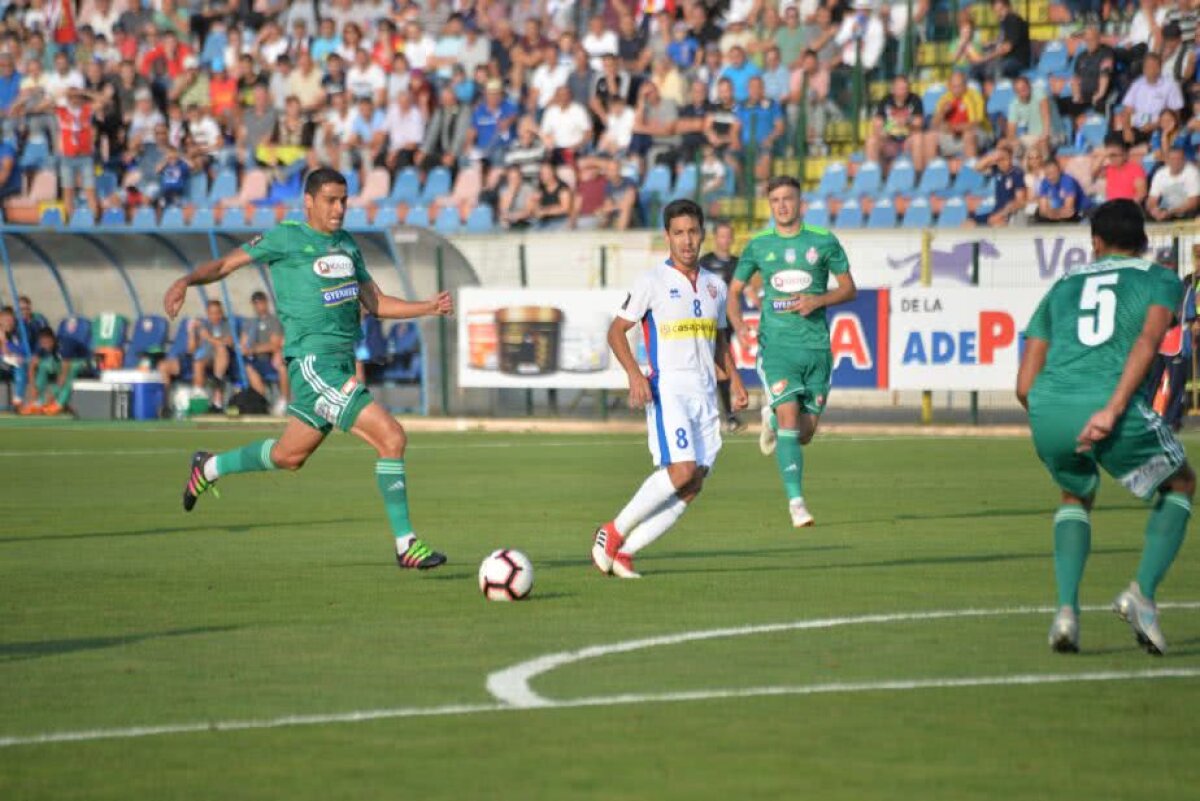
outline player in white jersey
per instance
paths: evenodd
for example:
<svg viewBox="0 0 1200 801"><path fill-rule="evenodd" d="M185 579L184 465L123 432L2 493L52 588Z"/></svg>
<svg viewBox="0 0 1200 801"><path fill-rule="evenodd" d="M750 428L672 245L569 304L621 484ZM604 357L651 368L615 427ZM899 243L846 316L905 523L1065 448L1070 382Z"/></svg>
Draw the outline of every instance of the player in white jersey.
<svg viewBox="0 0 1200 801"><path fill-rule="evenodd" d="M657 468L615 518L598 529L592 551L593 562L601 572L624 578L639 578L633 567L632 555L661 537L678 519L697 496L721 446L720 415L716 399L716 362L720 362L731 377L734 410L745 409L749 400L731 359L726 334L726 285L719 275L699 268L698 261L704 233L703 211L691 200L676 200L668 204L662 213L671 258L639 276L607 334L610 348L628 375L630 407L646 406L649 447ZM636 326L642 327L651 373L644 376L630 346L627 333Z"/></svg>

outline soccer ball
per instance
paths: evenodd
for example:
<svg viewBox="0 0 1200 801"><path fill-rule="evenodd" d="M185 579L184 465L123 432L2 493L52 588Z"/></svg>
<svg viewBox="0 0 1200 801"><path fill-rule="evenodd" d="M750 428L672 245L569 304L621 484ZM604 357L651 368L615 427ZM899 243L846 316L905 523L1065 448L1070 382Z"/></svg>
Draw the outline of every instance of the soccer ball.
<svg viewBox="0 0 1200 801"><path fill-rule="evenodd" d="M516 550L502 548L493 552L483 560L479 570L479 584L481 592L489 600L498 601L522 600L530 594L533 584L533 567L528 557Z"/></svg>

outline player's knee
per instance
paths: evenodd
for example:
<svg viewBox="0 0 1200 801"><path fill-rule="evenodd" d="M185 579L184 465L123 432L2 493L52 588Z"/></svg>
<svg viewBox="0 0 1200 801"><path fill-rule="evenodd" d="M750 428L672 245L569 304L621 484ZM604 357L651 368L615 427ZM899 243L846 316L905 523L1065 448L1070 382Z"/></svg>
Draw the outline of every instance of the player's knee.
<svg viewBox="0 0 1200 801"><path fill-rule="evenodd" d="M1189 464L1185 464L1178 473L1167 482L1166 489L1173 492L1185 494L1190 498L1194 496L1196 485L1196 474Z"/></svg>
<svg viewBox="0 0 1200 801"><path fill-rule="evenodd" d="M403 457L407 441L406 436L401 426L397 425L388 429L381 437L378 444L379 457L384 458L398 459Z"/></svg>

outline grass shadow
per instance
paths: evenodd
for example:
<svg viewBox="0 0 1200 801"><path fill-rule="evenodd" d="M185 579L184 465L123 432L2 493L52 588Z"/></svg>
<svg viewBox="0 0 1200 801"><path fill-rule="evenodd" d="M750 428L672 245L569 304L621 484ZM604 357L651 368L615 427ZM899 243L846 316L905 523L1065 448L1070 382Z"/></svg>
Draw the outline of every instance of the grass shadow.
<svg viewBox="0 0 1200 801"><path fill-rule="evenodd" d="M50 534L16 537L0 537L0 546L26 542L40 542L69 541L100 538L120 538L192 533L204 531L224 532L230 534L243 534L262 529L278 529L293 525L323 525L368 523L377 519L372 517L352 518L341 517L323 520L310 520L290 522L272 521L222 525L218 524L204 524L137 529L127 531L103 532L85 532L70 534Z"/></svg>
<svg viewBox="0 0 1200 801"><path fill-rule="evenodd" d="M139 643L145 641L165 638L227 632L238 630L243 626L219 626L197 627L105 637L76 638L7 643L0 643L0 664L34 659L51 656L97 650Z"/></svg>

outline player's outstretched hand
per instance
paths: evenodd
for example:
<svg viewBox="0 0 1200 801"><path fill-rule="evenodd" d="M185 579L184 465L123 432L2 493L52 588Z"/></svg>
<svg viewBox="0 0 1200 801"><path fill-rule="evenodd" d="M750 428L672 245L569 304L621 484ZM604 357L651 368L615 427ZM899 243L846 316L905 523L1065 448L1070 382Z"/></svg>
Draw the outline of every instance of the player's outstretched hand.
<svg viewBox="0 0 1200 801"><path fill-rule="evenodd" d="M433 316L449 316L453 314L454 308L453 298L449 290L441 292L430 301Z"/></svg>
<svg viewBox="0 0 1200 801"><path fill-rule="evenodd" d="M187 288L187 284L181 279L172 283L165 294L163 302L164 309L169 319L174 320L182 307L185 297Z"/></svg>
<svg viewBox="0 0 1200 801"><path fill-rule="evenodd" d="M630 408L634 409L641 408L651 402L652 396L650 385L648 379L643 375L638 373L629 376L629 394L628 401Z"/></svg>
<svg viewBox="0 0 1200 801"><path fill-rule="evenodd" d="M1078 444L1076 451L1080 453L1090 451L1094 445L1108 437L1115 426L1117 416L1116 412L1106 407L1098 411L1090 418L1077 438Z"/></svg>

